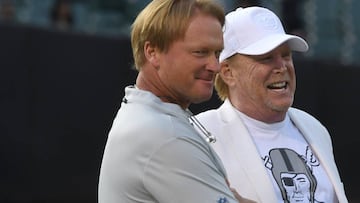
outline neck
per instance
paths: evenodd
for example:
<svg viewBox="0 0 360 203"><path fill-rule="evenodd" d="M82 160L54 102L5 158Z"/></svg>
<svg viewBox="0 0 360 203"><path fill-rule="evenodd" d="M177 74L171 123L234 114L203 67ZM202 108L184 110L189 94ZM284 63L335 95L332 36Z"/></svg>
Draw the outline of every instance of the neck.
<svg viewBox="0 0 360 203"><path fill-rule="evenodd" d="M177 98L173 93L172 95L170 90L163 84L157 74L153 74L150 72L144 72L140 71L137 78L136 82L136 86L140 89L145 90L151 92L158 97L164 102L168 103L172 103L180 105L183 109L189 108L189 104L176 99Z"/></svg>

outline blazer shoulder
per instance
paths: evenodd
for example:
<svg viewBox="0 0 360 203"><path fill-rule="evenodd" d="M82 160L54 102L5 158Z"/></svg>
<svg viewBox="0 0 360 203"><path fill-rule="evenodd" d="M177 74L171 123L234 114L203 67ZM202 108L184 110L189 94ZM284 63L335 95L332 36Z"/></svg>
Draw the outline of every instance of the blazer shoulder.
<svg viewBox="0 0 360 203"><path fill-rule="evenodd" d="M301 119L308 122L313 122L321 124L319 120L313 115L312 115L309 113L303 110L297 108L291 107L289 110L290 116L293 117L295 116L297 119Z"/></svg>
<svg viewBox="0 0 360 203"><path fill-rule="evenodd" d="M201 121L205 121L212 120L217 116L219 109L209 109L211 110L207 110L199 113L195 115L196 118Z"/></svg>
<svg viewBox="0 0 360 203"><path fill-rule="evenodd" d="M307 112L303 110L291 107L289 110L289 114L291 119L295 122L298 127L313 129L319 129L319 130L328 132L327 128L323 125L319 119Z"/></svg>

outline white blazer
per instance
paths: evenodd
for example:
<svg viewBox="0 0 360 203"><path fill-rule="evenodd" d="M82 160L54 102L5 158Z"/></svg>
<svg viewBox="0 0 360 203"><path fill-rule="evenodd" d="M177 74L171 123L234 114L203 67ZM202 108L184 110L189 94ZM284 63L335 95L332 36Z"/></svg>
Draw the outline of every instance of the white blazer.
<svg viewBox="0 0 360 203"><path fill-rule="evenodd" d="M222 160L226 169L231 186L235 188L243 197L264 203L276 203L277 199L275 191L262 160L252 139L246 128L229 101L227 99L218 109L210 110L201 113L195 116L204 126L210 132L216 137L217 141L212 145ZM333 186L338 199L340 203L348 203L343 184L340 178L339 173L334 158L331 138L327 130L319 121L309 114L299 109L290 108L288 112L291 119L304 136L312 150L315 154L327 173ZM235 176L237 180L233 180Z"/></svg>

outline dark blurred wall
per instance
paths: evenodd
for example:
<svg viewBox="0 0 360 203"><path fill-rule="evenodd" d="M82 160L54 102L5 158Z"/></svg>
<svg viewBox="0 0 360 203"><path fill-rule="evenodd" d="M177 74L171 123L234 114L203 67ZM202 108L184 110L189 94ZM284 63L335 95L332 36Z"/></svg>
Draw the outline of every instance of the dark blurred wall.
<svg viewBox="0 0 360 203"><path fill-rule="evenodd" d="M0 202L96 202L98 171L104 145L113 117L120 105L124 86L133 82L136 74L130 69L132 62L129 39L125 38L113 39L77 34L53 32L29 27L15 27L1 25L0 30L0 113L1 156Z"/></svg>
<svg viewBox="0 0 360 203"><path fill-rule="evenodd" d="M0 187L0 203L38 203L42 202L93 203L97 202L97 186L100 163L108 131L122 99L124 87L135 82L136 73L131 68L133 62L130 44L128 37L109 38L73 33L64 33L28 27L19 27L0 25L0 134L1 138ZM321 120L329 129L333 137L335 156L349 197L358 197L360 175L354 166L360 153L357 131L360 97L358 93L360 71L359 67L346 67L328 63L307 61L300 58L295 60L298 79L298 88L294 105L311 113ZM206 109L217 107L220 103L215 94L210 101L202 104L192 105L191 109L196 113Z"/></svg>

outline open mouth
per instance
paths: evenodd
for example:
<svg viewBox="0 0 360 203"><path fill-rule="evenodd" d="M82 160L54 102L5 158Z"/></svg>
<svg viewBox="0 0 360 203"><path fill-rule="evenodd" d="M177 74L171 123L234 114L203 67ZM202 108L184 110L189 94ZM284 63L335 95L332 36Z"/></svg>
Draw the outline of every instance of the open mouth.
<svg viewBox="0 0 360 203"><path fill-rule="evenodd" d="M267 86L268 88L273 90L286 89L288 84L288 83L284 81L284 82L273 83Z"/></svg>

